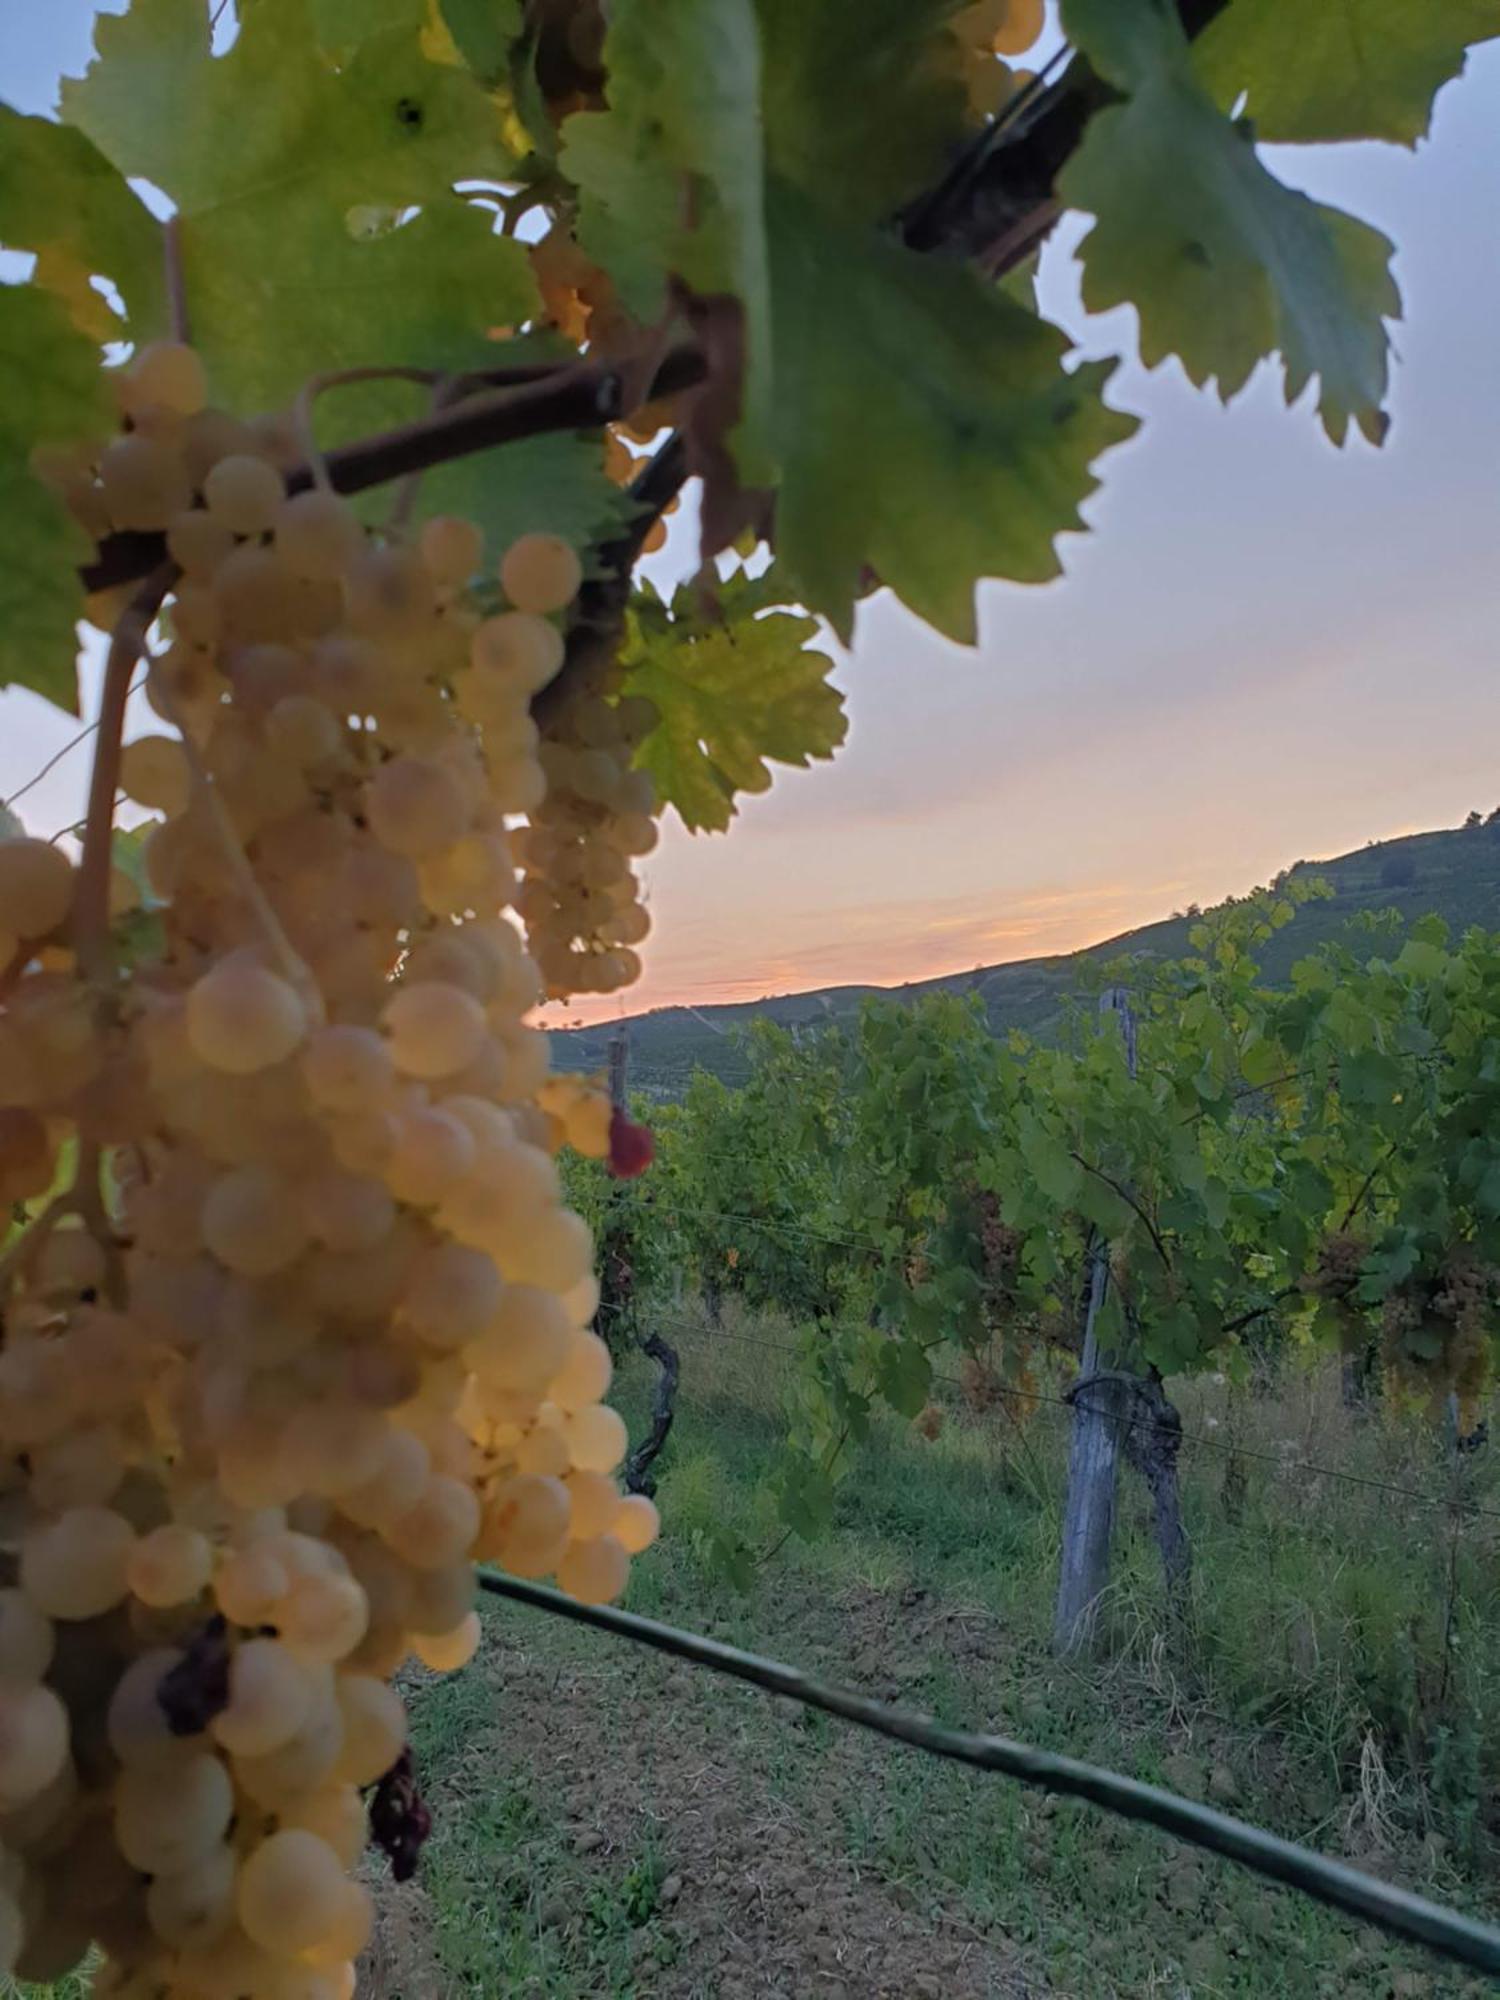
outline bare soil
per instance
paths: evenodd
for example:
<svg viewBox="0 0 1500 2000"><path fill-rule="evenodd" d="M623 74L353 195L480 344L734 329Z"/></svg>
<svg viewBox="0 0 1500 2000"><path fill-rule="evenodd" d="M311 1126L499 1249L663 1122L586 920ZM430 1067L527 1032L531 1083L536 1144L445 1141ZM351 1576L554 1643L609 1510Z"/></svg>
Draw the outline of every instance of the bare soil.
<svg viewBox="0 0 1500 2000"><path fill-rule="evenodd" d="M491 1682L496 1726L471 1735L454 1767L427 1789L435 1820L464 1811L496 1760L549 1807L553 1832L587 1885L619 1891L621 1880L645 1852L653 1856L650 1920L633 1935L639 1959L624 1990L656 2000L1008 2000L1056 1992L1005 1937L983 1935L958 1906L856 1866L847 1855L844 1814L850 1790L889 1780L889 1750L850 1731L826 1751L829 1783L790 1803L766 1773L766 1744L806 1728L802 1710L757 1694L728 1695L700 1673L631 1648L596 1648L563 1663L530 1647L531 1627L518 1624L469 1671ZM817 1648L802 1619L800 1657L830 1649L843 1678L890 1696L922 1668L916 1653L932 1636L932 1611L860 1592L855 1601L825 1606L828 1648ZM360 1991L376 2000L449 2000L422 1887L380 1888L380 1923L362 1972ZM580 1922L579 1883L555 1877L556 1889L540 1883L533 1918L557 1935L558 1957L577 1964L568 1931ZM618 1992L618 1983L580 1984L572 1973L566 1986L522 1985L517 1994ZM965 1614L963 1637L973 1641L976 1616Z"/></svg>

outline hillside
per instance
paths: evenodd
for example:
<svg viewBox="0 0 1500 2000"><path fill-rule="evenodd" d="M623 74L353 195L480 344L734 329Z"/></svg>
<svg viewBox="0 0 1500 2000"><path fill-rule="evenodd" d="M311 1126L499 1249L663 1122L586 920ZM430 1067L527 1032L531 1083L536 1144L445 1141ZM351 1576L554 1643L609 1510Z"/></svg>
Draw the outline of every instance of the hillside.
<svg viewBox="0 0 1500 2000"><path fill-rule="evenodd" d="M1068 999L1078 991L1080 966L1088 960L1140 953L1163 959L1184 954L1192 918L1179 915L1108 938L1074 955L1021 960L890 988L854 984L702 1009L666 1008L630 1018L632 1085L646 1092L674 1096L698 1066L732 1081L744 1071L736 1033L761 1017L788 1027L846 1019L872 993L905 1000L938 991L978 992L996 1032L1017 1028L1044 1038ZM1477 925L1500 928L1500 829L1500 824L1434 831L1383 842L1325 861L1295 863L1289 874L1321 876L1333 890L1331 899L1310 904L1265 948L1265 971L1274 982L1285 979L1293 962L1328 940L1346 934L1355 917L1392 908L1408 921L1434 911L1458 931ZM555 1061L569 1068L594 1069L606 1064L611 1023L553 1034Z"/></svg>

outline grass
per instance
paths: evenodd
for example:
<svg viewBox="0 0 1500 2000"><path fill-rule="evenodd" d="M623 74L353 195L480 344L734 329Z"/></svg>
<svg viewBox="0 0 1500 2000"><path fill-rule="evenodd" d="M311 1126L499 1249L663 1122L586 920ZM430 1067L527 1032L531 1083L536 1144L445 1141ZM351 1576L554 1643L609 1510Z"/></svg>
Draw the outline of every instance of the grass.
<svg viewBox="0 0 1500 2000"><path fill-rule="evenodd" d="M1442 1447L1421 1430L1350 1426L1329 1380L1295 1372L1254 1400L1212 1382L1183 1388L1184 1426L1210 1442L1184 1449L1184 1490L1196 1561L1191 1635L1169 1638L1142 1502L1127 1476L1104 1652L1095 1662L1061 1667L1046 1649L1066 1439L1064 1417L1043 1407L1021 1434L998 1412L979 1419L955 1405L935 1443L887 1424L848 1467L835 1528L817 1543L789 1546L746 1596L732 1591L700 1552L716 1527L769 1539L768 1464L783 1423L780 1359L754 1343L777 1334L730 1316L723 1333L683 1333L683 1395L660 1494L668 1535L632 1578L630 1605L808 1665L952 1719L1003 1731L1171 1785L1441 1897L1493 1912L1500 1753L1500 1519L1464 1518L1299 1468L1308 1460L1395 1485L1446 1492ZM808 1833L800 1869L828 1869L824 1900L850 1879L944 1936L970 1935L1023 1969L1032 1991L1095 1996L1462 1995L1482 1990L1426 1958L1156 1836L934 1761L874 1747L834 1724L640 1658L536 1615L504 1611L478 1677L429 1687L416 1704L418 1750L440 1797L461 1773L462 1811L441 1811L427 1884L441 1992L476 1996L735 1993L732 1962L702 1955L740 1880L694 1876L697 1929L661 1901L661 1885L697 1865L682 1816L696 1809L675 1768L695 1758L750 1819ZM1496 1467L1469 1465L1470 1498L1500 1512ZM643 1415L651 1377L632 1364L619 1393L633 1420ZM613 1794L606 1767L578 1782L579 1764L641 1760ZM756 1993L823 1992L810 1958L801 1985L766 1980ZM1258 1454L1226 1481L1228 1439ZM579 1811L604 1830L598 1846L579 1840Z"/></svg>
<svg viewBox="0 0 1500 2000"><path fill-rule="evenodd" d="M450 1991L478 1997L574 1991L631 1996L644 1941L659 1942L651 1930L668 1870L649 1839L602 1878L589 1865L590 1845L570 1839L571 1828L541 1786L524 1778L505 1756L503 1725L495 1725L495 1689L486 1677L478 1674L431 1682L414 1705L414 1745L428 1791L450 1800L457 1788L464 1806L439 1814L437 1834L424 1855L422 1887L432 1949ZM495 1774L475 1795L466 1781L478 1742L494 1754ZM417 1974L409 1989L392 1984L408 2000L432 2000ZM557 1931L563 1918L572 1920L565 1965Z"/></svg>
<svg viewBox="0 0 1500 2000"><path fill-rule="evenodd" d="M0 1974L0 2000L88 2000L91 1984L91 1973L85 1968L59 1980L40 1983L18 1983Z"/></svg>
<svg viewBox="0 0 1500 2000"><path fill-rule="evenodd" d="M735 1315L716 1333L685 1309L682 1398L659 1492L667 1533L631 1579L631 1606L794 1661L877 1694L1159 1781L1437 1896L1495 1914L1500 1735L1500 1518L1416 1505L1381 1488L1305 1470L1309 1461L1368 1480L1446 1495L1453 1475L1437 1438L1409 1425L1352 1427L1330 1379L1292 1368L1254 1398L1214 1381L1182 1385L1184 1501L1196 1562L1190 1631L1169 1626L1139 1489L1124 1476L1115 1573L1098 1658L1062 1666L1047 1649L1067 1432L1065 1413L1042 1404L1023 1427L953 1402L933 1443L890 1421L850 1460L829 1534L787 1547L744 1594L731 1588L704 1552L712 1530L728 1526L762 1547L774 1537L767 1477L784 1425L783 1329ZM1156 1835L864 1737L831 1721L513 1606L486 1607L487 1646L466 1675L418 1678L412 1690L415 1747L436 1822L418 1886L379 1888L383 1922L361 1993L379 2000L796 2000L1053 1995L1275 2000L1476 1995L1483 1989L1426 1957ZM1462 1468L1469 1501L1500 1514L1500 1455L1492 1448ZM651 1371L630 1363L617 1390L634 1427L649 1403ZM36 1993L80 2000L78 1981Z"/></svg>

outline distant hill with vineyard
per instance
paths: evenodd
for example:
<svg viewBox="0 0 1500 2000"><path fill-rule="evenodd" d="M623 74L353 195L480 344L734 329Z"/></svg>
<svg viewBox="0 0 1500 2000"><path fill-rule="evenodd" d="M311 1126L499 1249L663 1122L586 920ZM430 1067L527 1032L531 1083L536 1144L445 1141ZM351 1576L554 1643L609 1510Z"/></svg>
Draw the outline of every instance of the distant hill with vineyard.
<svg viewBox="0 0 1500 2000"><path fill-rule="evenodd" d="M1080 970L1087 961L1135 955L1161 960L1185 954L1196 910L1113 936L1074 954L1018 960L894 987L847 985L702 1008L668 1007L629 1018L631 1087L663 1096L676 1095L699 1066L732 1082L745 1071L738 1033L758 1019L811 1028L846 1019L872 994L903 1000L941 991L978 993L996 1032L1018 1029L1045 1039L1081 986ZM1355 940L1354 920L1391 908L1405 921L1436 912L1458 933L1470 927L1500 928L1500 823L1499 819L1378 842L1331 860L1296 862L1286 875L1321 877L1334 892L1329 899L1311 903L1265 947L1264 968L1272 981L1283 981L1296 961L1331 938ZM553 1034L554 1060L563 1067L589 1069L605 1066L612 1023Z"/></svg>

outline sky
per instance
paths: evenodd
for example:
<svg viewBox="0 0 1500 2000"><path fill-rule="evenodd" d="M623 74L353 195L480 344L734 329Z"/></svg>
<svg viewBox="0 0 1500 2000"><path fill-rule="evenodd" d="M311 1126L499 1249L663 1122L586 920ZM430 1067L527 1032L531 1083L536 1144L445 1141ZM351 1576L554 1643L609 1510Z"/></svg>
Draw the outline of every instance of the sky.
<svg viewBox="0 0 1500 2000"><path fill-rule="evenodd" d="M834 674L849 703L850 738L833 763L779 773L770 794L745 801L727 836L687 836L673 819L645 870L654 922L644 980L621 1001L567 1009L568 1020L683 1001L695 1005L844 982L892 983L1079 946L1187 904L1241 892L1288 864L1462 818L1500 802L1500 253L1500 45L1489 46L1440 98L1432 137L1415 152L1384 146L1275 149L1271 164L1295 183L1373 222L1396 240L1406 317L1397 329L1392 433L1384 448L1329 446L1309 405L1285 409L1278 372L1266 367L1229 409L1188 385L1174 361L1149 374L1139 364L1130 309L1091 319L1081 310L1073 249L1084 225L1069 221L1043 254L1041 303L1089 355L1121 356L1108 398L1146 420L1136 439L1102 461L1103 488L1085 510L1092 533L1063 538L1063 577L1044 586L982 585L979 645L968 651L939 638L884 594L868 602ZM93 7L82 0L0 3L0 96L28 111L51 110L58 76L84 66ZM26 693L0 694L0 798L9 799L77 730ZM88 749L80 744L19 802L29 827L47 835L81 817ZM686 520L662 560L690 567ZM84 661L86 703L97 686L97 662Z"/></svg>

